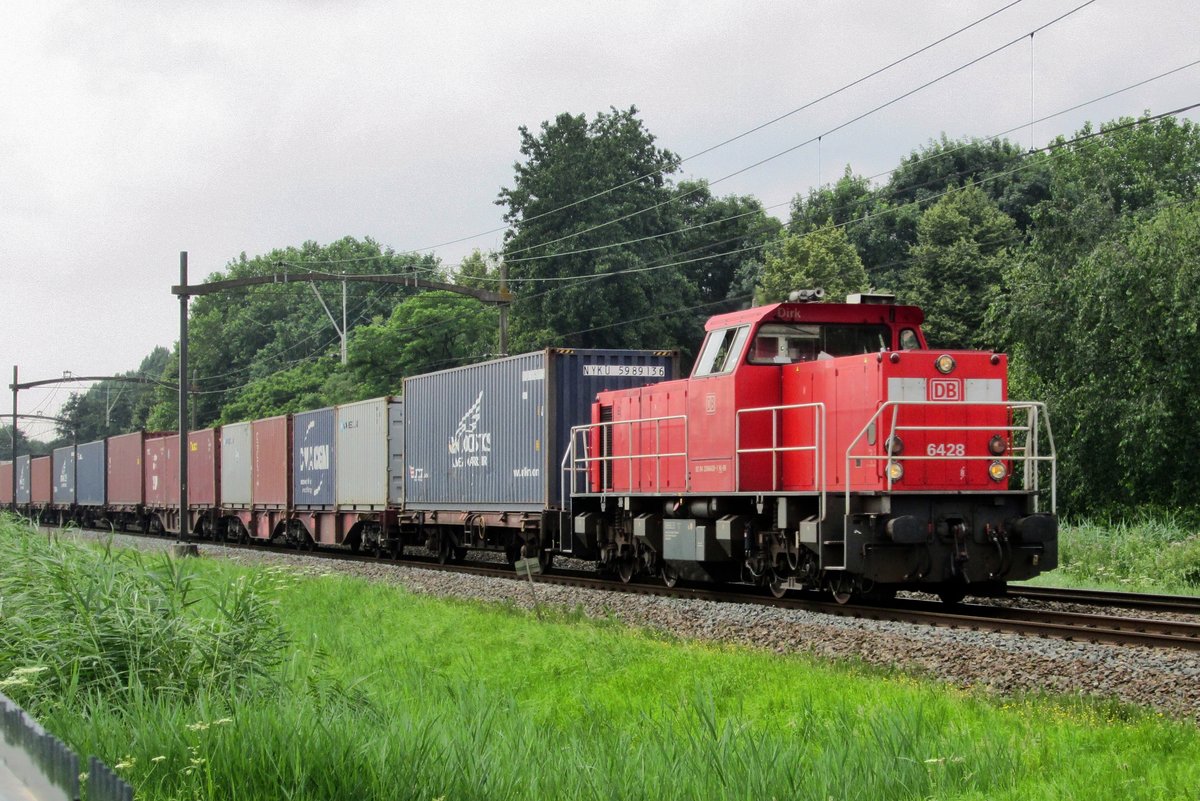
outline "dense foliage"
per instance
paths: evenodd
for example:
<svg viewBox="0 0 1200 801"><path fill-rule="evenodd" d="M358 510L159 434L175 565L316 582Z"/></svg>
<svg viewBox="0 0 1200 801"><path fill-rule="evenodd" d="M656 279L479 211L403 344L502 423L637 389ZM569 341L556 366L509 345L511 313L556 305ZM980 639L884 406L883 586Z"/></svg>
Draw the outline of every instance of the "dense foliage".
<svg viewBox="0 0 1200 801"><path fill-rule="evenodd" d="M587 116L563 114L535 129L521 127L513 180L497 197L509 227L500 253L474 255L451 267L430 256L392 253L368 239L301 245L230 263L221 278L315 269L352 273L400 273L495 290L504 263L511 291L510 352L550 346L677 348L690 357L706 317L807 286L824 285L830 299L871 287L924 307L933 347L1001 349L1011 355L1011 396L1047 401L1061 454L1060 487L1071 513L1124 509L1144 504L1195 509L1185 460L1198 444L1196 295L1200 244L1200 128L1175 118L1119 120L1029 153L1009 141L937 139L910 153L882 183L847 171L835 182L796 197L784 226L750 196L715 196L704 181L673 181L680 159L661 147L632 108ZM403 377L497 354L497 310L463 295L376 284L348 284L348 364L339 363L337 333L311 286L291 284L198 298L191 309L196 425L200 426L402 391ZM176 412L170 390L101 384L67 406L84 439L140 426L173 429ZM176 357L156 348L137 372L173 381ZM320 289L334 317L340 306L340 285L331 282Z"/></svg>
<svg viewBox="0 0 1200 801"><path fill-rule="evenodd" d="M262 576L230 583L210 583L197 576L191 564L166 557L144 558L138 552L93 548L67 541L47 543L46 536L3 515L0 523L0 687L32 712L53 711L79 697L167 694L190 699L208 692L231 693L267 677L282 661L287 641L276 612L264 594L268 581Z"/></svg>

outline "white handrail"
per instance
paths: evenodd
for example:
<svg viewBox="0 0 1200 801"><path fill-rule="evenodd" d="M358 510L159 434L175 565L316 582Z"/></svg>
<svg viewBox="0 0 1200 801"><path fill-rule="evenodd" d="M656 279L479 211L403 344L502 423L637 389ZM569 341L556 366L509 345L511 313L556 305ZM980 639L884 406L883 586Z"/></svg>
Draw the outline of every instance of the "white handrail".
<svg viewBox="0 0 1200 801"><path fill-rule="evenodd" d="M792 452L812 452L814 463L814 491L819 492L819 504L820 520L824 521L826 514L826 407L824 403L800 403L738 409L735 415L735 489L741 491L740 458L743 454L758 453L769 453L773 455L771 491L779 491L778 454ZM779 446L779 413L785 411L798 411L808 409L813 411L813 445ZM771 448L741 448L741 432L742 414L771 413L772 425Z"/></svg>
<svg viewBox="0 0 1200 801"><path fill-rule="evenodd" d="M571 495L576 494L576 473L586 471L591 464L609 465L619 460L625 461L629 474L629 480L631 489L634 481L634 464L640 460L655 459L655 483L657 489L662 490L662 459L679 458L683 460L684 480L684 493L691 490L691 482L687 467L689 452L688 446L689 442L688 417L682 414L624 420L594 422L576 426L571 429L571 441L564 459L564 471L567 458L571 458ZM594 456L588 455L588 438L584 435L598 429L603 437L603 429L627 426L632 440L635 425L655 425L655 449L653 453L628 453L620 455L609 454ZM662 429L663 423L673 421L682 422L683 434L683 450L663 453L659 451L662 441ZM585 454L582 458L575 455L575 437L581 437ZM601 494L606 489L602 485ZM606 486L607 481L601 483Z"/></svg>
<svg viewBox="0 0 1200 801"><path fill-rule="evenodd" d="M891 409L891 432L904 431L930 431L993 432L997 431L1024 432L1027 438L1023 447L1012 446L1007 459L1021 463L1023 468L1023 489L1036 493L1040 492L1040 481L1037 468L1041 463L1049 463L1051 471L1051 511L1056 513L1056 449L1044 403L1028 401L986 401L959 403L920 401L887 401L880 406L846 448L845 475L846 510L850 509L850 463L852 459L874 461L887 461L889 467L893 462L912 461L994 461L1004 455L907 455L889 453L851 455L854 450L877 422L885 410ZM1004 408L1012 412L1025 412L1028 416L1026 425L990 426L986 425L952 426L897 425L900 407L929 407L940 408L989 407ZM1043 424L1045 428L1050 453L1044 456L1038 451L1040 429ZM888 491L892 491L894 483L889 470L885 470ZM1038 502L1035 496L1035 510Z"/></svg>

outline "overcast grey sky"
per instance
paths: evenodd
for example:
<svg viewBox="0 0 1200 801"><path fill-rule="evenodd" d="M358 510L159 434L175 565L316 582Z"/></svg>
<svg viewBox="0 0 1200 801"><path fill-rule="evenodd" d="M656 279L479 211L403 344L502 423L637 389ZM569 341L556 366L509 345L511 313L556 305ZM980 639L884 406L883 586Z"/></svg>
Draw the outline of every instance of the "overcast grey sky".
<svg viewBox="0 0 1200 801"><path fill-rule="evenodd" d="M587 113L634 104L661 145L685 157L814 99L1011 2L928 0L693 0L689 2L387 2L383 0L10 2L0 12L0 368L6 386L17 363L23 380L130 370L156 345L171 345L178 336L178 303L168 292L178 277L178 252L188 250L194 282L238 256L310 241L369 236L397 250L418 249L500 226L497 191L511 182L520 125L534 127L562 112ZM716 194L752 193L782 216L792 196L836 177L848 163L857 174L875 175L933 137L986 136L1029 123L1033 64L1035 114L1042 116L1200 58L1200 4L1191 0L1100 0L1027 40L838 133L713 187ZM685 176L717 179L831 128L1080 6L1084 0L1025 0L974 29L827 102L684 165ZM1200 101L1200 69L1195 68L1035 127L1037 145L1092 120L1168 110ZM22 393L21 412L53 413L70 390ZM473 248L498 249L502 235L494 232L436 252L453 264ZM1024 126L1011 137L1028 146L1031 132ZM12 410L5 392L0 413Z"/></svg>

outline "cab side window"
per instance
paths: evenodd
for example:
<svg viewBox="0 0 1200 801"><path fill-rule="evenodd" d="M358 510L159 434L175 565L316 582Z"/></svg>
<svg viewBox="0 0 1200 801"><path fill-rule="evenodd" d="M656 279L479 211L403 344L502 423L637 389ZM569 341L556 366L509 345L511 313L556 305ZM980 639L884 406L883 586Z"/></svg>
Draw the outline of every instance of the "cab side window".
<svg viewBox="0 0 1200 801"><path fill-rule="evenodd" d="M908 328L900 330L899 340L901 350L917 350L921 348L919 339L914 329Z"/></svg>
<svg viewBox="0 0 1200 801"><path fill-rule="evenodd" d="M692 377L717 375L729 372L736 366L739 356L745 345L749 329L748 325L710 331L706 337Z"/></svg>

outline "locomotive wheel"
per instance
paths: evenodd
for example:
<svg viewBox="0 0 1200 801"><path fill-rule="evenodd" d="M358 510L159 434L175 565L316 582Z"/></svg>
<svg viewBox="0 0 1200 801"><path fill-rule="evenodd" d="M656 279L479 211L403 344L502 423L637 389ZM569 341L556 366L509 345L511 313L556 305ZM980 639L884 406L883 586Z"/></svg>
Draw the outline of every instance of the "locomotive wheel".
<svg viewBox="0 0 1200 801"><path fill-rule="evenodd" d="M873 585L864 595L864 599L877 603L886 603L895 600L897 593L897 588L893 585Z"/></svg>
<svg viewBox="0 0 1200 801"><path fill-rule="evenodd" d="M831 579L829 585L832 596L836 603L843 605L847 604L853 596L854 590L854 583L852 579L846 576L841 576L835 579Z"/></svg>
<svg viewBox="0 0 1200 801"><path fill-rule="evenodd" d="M618 575L623 583L629 583L632 579L634 575L636 567L636 561L631 557L621 557L617 564L617 569Z"/></svg>
<svg viewBox="0 0 1200 801"><path fill-rule="evenodd" d="M936 592L938 596L945 605L954 606L960 604L966 595L966 588L959 586L944 586Z"/></svg>
<svg viewBox="0 0 1200 801"><path fill-rule="evenodd" d="M661 568L661 576L666 587L670 588L674 588L679 580L678 572L672 567L664 562Z"/></svg>

